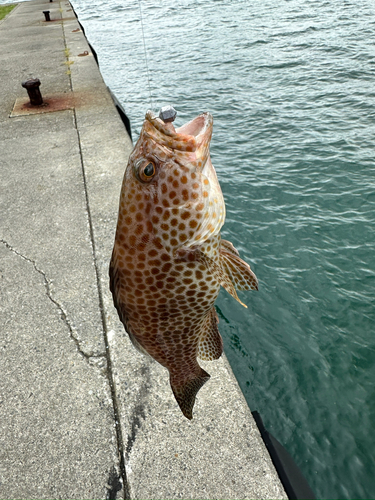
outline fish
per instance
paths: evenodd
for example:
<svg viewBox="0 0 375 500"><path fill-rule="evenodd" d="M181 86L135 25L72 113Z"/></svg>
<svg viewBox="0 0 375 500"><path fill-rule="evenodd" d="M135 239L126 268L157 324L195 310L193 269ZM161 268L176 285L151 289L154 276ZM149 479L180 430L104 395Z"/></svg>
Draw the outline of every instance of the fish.
<svg viewBox="0 0 375 500"><path fill-rule="evenodd" d="M258 280L248 264L243 261L232 243L221 238L220 232L225 220L225 203L216 173L210 158L210 144L214 119L208 111L176 129L171 121L165 121L149 110L146 114L139 138L129 158L121 189L117 227L112 255L109 268L110 288L119 317L134 346L141 352L152 357L169 371L170 384L175 398L184 416L191 421L197 393L210 377L196 360L217 360L223 352L223 341L218 329L218 318L214 305L221 286L245 307L239 299L236 290L258 290Z"/></svg>

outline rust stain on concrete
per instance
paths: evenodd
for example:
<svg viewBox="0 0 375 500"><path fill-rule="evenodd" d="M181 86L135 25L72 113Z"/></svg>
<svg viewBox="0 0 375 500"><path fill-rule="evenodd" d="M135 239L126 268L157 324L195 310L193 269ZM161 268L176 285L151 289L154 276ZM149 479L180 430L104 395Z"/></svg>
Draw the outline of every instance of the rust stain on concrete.
<svg viewBox="0 0 375 500"><path fill-rule="evenodd" d="M57 94L43 95L43 104L38 106L31 105L28 97L17 98L9 118L20 116L24 116L68 110L72 110L79 107L104 104L105 98L100 92L84 91L78 92L69 92Z"/></svg>

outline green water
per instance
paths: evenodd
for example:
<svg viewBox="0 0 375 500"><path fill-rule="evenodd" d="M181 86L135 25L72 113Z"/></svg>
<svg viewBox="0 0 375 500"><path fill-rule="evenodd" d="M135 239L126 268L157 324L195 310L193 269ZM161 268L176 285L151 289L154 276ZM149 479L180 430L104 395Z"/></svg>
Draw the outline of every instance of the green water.
<svg viewBox="0 0 375 500"><path fill-rule="evenodd" d="M255 271L260 281L259 293L240 293L249 308L245 310L223 291L216 303L227 355L252 410L259 410L268 428L295 458L318 498L375 498L375 380L374 301L375 269L375 170L374 165L375 111L375 4L369 0L288 1L168 0L141 0L152 97L149 93L138 2L119 0L72 1L99 56L101 72L124 106L132 122L133 140L138 135L146 109L172 103L179 112L177 125L208 109L215 119L212 155L226 201L227 218L222 237L231 240Z"/></svg>

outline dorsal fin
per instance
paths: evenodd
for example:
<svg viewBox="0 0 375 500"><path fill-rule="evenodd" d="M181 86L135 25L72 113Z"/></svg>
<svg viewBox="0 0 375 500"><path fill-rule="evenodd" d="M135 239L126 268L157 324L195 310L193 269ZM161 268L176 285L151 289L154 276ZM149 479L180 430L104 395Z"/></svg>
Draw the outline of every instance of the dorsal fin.
<svg viewBox="0 0 375 500"><path fill-rule="evenodd" d="M118 313L120 319L125 326L127 322L127 317L126 312L120 299L121 278L123 278L121 270L118 263L118 259L117 246L115 242L114 246L111 259L109 268L110 288L113 298L114 305Z"/></svg>
<svg viewBox="0 0 375 500"><path fill-rule="evenodd" d="M206 321L200 339L198 350L198 357L203 360L211 361L220 358L223 351L223 342L220 334L218 328L218 322L219 322L216 311L214 307L212 308L207 316Z"/></svg>
<svg viewBox="0 0 375 500"><path fill-rule="evenodd" d="M231 243L225 240L221 240L220 252L221 264L225 272L230 278L237 290L258 290L258 281L255 274L254 274L249 265L240 258L238 253Z"/></svg>

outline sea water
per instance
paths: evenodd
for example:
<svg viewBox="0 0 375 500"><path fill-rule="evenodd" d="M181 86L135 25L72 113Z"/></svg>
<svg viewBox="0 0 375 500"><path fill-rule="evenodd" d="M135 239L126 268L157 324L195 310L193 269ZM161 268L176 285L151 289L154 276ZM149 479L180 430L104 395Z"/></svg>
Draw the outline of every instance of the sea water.
<svg viewBox="0 0 375 500"><path fill-rule="evenodd" d="M106 83L121 101L131 121L134 140L138 136L146 110L171 103L178 111L177 126L207 110L214 115L214 130L211 151L226 202L227 218L221 235L234 244L259 277L259 292L239 293L248 309L235 302L224 290L216 301L225 351L251 409L259 411L269 431L288 449L319 498L375 498L375 322L374 299L375 273L375 179L374 156L375 124L375 5L373 0L146 0L72 0L98 58Z"/></svg>

